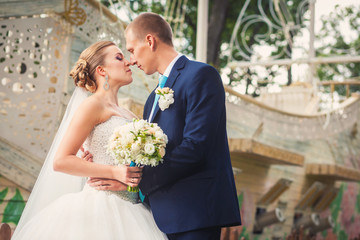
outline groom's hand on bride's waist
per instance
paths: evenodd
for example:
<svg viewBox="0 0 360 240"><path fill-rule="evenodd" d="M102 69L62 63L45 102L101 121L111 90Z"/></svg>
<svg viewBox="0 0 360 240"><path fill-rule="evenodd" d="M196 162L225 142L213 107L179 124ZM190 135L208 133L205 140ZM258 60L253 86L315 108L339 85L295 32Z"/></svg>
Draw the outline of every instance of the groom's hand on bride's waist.
<svg viewBox="0 0 360 240"><path fill-rule="evenodd" d="M87 161L92 162L93 162L93 155L88 151L84 151L84 149L85 148L81 147L81 150L83 153L81 158Z"/></svg>
<svg viewBox="0 0 360 240"><path fill-rule="evenodd" d="M88 185L98 190L117 191L123 191L127 190L127 185L119 181L111 179L97 178L89 178L89 180L87 182Z"/></svg>

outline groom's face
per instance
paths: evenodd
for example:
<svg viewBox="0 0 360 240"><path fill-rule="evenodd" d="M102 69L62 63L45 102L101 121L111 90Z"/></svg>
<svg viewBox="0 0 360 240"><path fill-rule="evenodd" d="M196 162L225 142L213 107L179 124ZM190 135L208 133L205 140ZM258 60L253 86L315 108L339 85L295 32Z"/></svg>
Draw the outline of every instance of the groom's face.
<svg viewBox="0 0 360 240"><path fill-rule="evenodd" d="M131 29L125 32L126 43L126 47L129 52L130 52L130 60L131 64L135 64L142 70L147 74L152 74L156 72L157 71L153 60L152 53L151 49L145 40L138 39L136 35L135 35Z"/></svg>

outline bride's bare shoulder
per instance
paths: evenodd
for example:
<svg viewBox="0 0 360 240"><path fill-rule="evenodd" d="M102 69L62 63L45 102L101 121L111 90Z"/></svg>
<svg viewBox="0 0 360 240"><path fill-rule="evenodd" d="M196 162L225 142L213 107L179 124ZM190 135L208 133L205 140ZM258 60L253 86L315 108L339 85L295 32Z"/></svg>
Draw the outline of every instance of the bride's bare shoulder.
<svg viewBox="0 0 360 240"><path fill-rule="evenodd" d="M88 122L91 122L96 125L96 124L101 122L104 114L104 106L101 101L99 101L96 97L92 96L90 96L84 100L77 109L74 117L85 120Z"/></svg>

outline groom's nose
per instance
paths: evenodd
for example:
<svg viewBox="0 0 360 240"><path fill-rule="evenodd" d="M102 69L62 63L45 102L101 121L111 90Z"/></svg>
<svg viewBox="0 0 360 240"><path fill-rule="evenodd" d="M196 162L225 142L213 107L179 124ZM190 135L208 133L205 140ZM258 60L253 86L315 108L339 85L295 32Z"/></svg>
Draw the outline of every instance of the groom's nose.
<svg viewBox="0 0 360 240"><path fill-rule="evenodd" d="M134 65L138 63L137 62L131 54L130 59L130 63L129 61L130 65Z"/></svg>

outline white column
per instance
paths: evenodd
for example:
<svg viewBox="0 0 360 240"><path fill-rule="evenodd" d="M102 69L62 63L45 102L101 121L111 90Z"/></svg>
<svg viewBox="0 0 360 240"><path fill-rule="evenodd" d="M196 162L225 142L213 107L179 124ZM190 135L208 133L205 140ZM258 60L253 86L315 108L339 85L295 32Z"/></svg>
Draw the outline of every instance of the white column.
<svg viewBox="0 0 360 240"><path fill-rule="evenodd" d="M196 45L196 59L197 61L206 62L207 56L207 37L208 31L207 33L208 27L208 0L198 0L197 21Z"/></svg>
<svg viewBox="0 0 360 240"><path fill-rule="evenodd" d="M309 1L310 5L310 23L309 30L310 34L309 43L309 55L308 55L311 60L315 58L315 51L314 47L315 35L315 6L316 0L311 0ZM314 88L315 90L316 88L316 81L314 80L315 70L315 64L310 61L309 68L309 77L308 82L312 83Z"/></svg>

